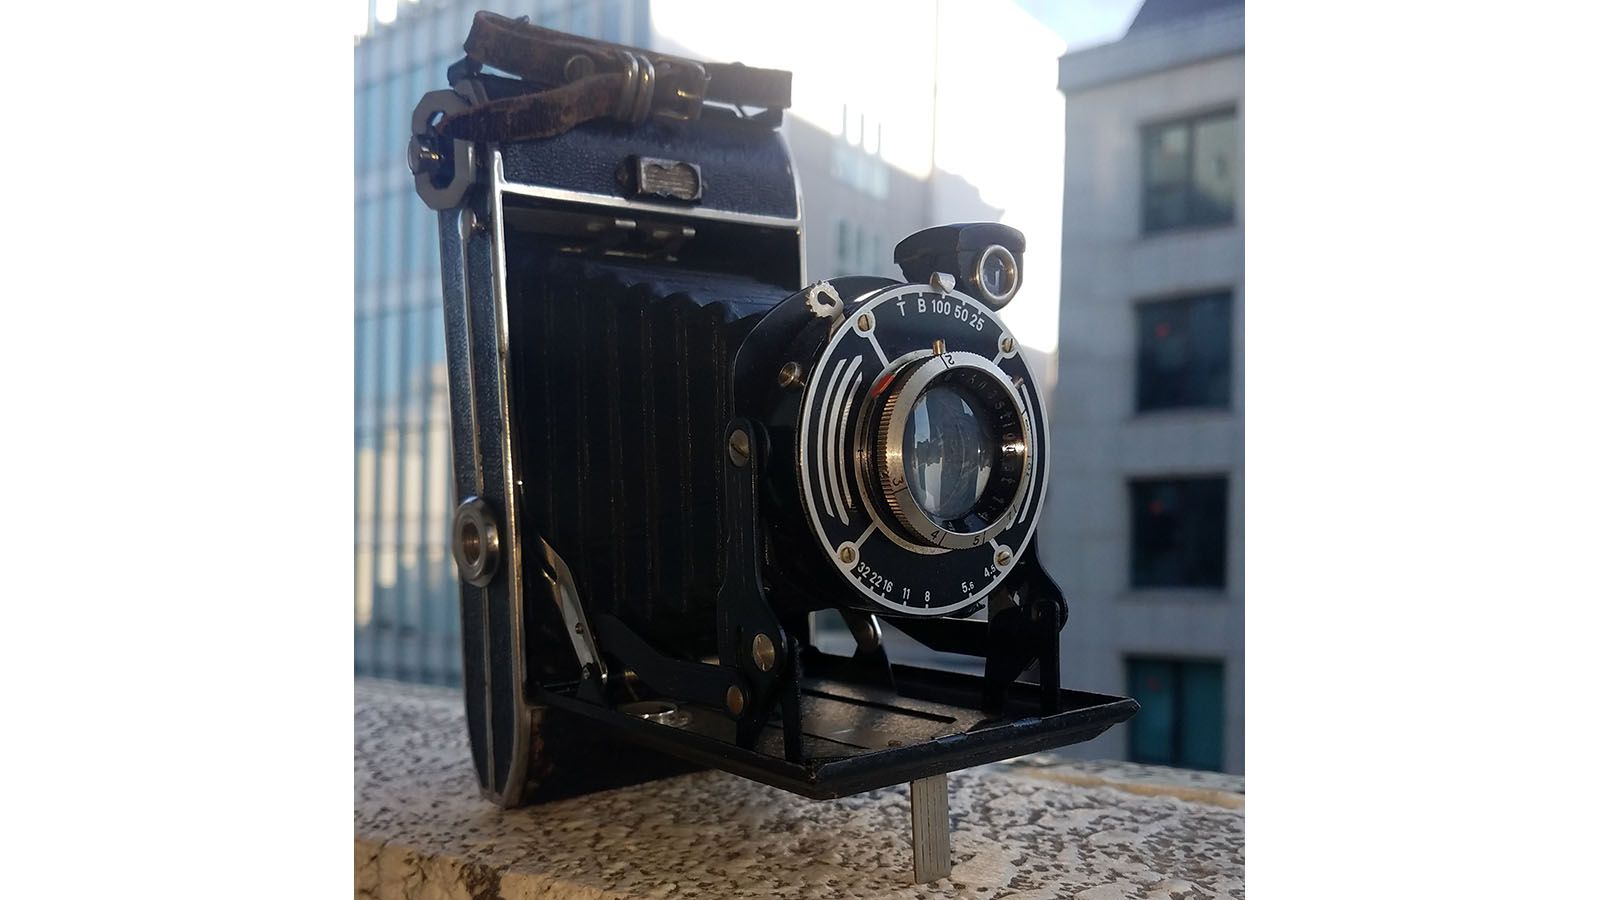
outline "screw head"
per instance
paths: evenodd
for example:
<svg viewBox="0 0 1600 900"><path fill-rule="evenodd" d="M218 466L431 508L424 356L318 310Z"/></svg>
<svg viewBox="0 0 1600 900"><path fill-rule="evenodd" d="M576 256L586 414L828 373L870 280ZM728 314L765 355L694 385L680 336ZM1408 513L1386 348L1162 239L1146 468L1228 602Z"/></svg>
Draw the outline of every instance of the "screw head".
<svg viewBox="0 0 1600 900"><path fill-rule="evenodd" d="M1015 342L1014 338L1007 336L1000 341L1000 348L1003 353L1009 354L1015 351Z"/></svg>
<svg viewBox="0 0 1600 900"><path fill-rule="evenodd" d="M409 169L414 175L431 174L437 170L442 162L442 155L434 149L420 137L414 137L408 146L407 160Z"/></svg>
<svg viewBox="0 0 1600 900"><path fill-rule="evenodd" d="M728 439L728 455L733 464L742 467L748 463L750 456L751 448L749 434L742 429L735 429Z"/></svg>
<svg viewBox="0 0 1600 900"><path fill-rule="evenodd" d="M1001 567L1008 566L1012 560L1012 554L1010 550L1006 549L1002 549L997 552L995 559L996 564Z"/></svg>
<svg viewBox="0 0 1600 900"><path fill-rule="evenodd" d="M745 697L743 691L737 686L730 686L726 692L725 701L728 710L735 716L741 715L745 705Z"/></svg>
<svg viewBox="0 0 1600 900"><path fill-rule="evenodd" d="M770 637L764 633L760 633L753 639L751 650L753 660L760 671L767 672L772 670L776 662L776 654L775 647Z"/></svg>
<svg viewBox="0 0 1600 900"><path fill-rule="evenodd" d="M790 388L800 383L803 372L801 366L796 362L791 361L784 364L779 371L778 380L781 387Z"/></svg>
<svg viewBox="0 0 1600 900"><path fill-rule="evenodd" d="M856 552L854 547L846 543L838 549L838 556L841 561L848 564L853 563L856 558Z"/></svg>
<svg viewBox="0 0 1600 900"><path fill-rule="evenodd" d="M863 313L856 319L856 329L864 333L870 331L873 324L870 314Z"/></svg>

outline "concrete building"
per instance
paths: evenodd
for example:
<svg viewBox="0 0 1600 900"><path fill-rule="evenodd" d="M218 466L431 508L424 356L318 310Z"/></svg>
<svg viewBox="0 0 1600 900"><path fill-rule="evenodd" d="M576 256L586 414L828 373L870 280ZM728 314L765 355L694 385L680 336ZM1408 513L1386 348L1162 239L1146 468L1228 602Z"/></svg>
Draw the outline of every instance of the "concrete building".
<svg viewBox="0 0 1600 900"><path fill-rule="evenodd" d="M355 50L355 643L358 674L451 684L461 677L455 572L447 541L450 515L448 416L435 216L416 198L404 160L411 110L424 92L444 86L444 70L458 57L474 11L486 8L553 28L690 57L788 69L794 73L794 102L784 125L800 176L807 218L807 269L812 279L847 273L895 275L891 252L896 242L916 229L954 220L1000 220L1025 231L1033 247L1054 248L1060 239L1061 98L1052 86L1061 39L1011 3L941 0L913 5L856 3L845 0L763 6L717 0L373 0ZM1028 258L1028 282L1006 312L1040 376L1049 379L1056 332L1055 253L1047 251Z"/></svg>
<svg viewBox="0 0 1600 900"><path fill-rule="evenodd" d="M1244 772L1244 142L1244 6L1236 0L1147 0L1121 40L1061 57L1058 86L1065 97L1065 147L1058 382L1052 407L1052 484L1041 534L1043 556L1070 599L1072 613L1063 640L1065 681L1075 687L1133 695L1144 707L1133 722L1074 750L1084 757L1115 758Z"/></svg>

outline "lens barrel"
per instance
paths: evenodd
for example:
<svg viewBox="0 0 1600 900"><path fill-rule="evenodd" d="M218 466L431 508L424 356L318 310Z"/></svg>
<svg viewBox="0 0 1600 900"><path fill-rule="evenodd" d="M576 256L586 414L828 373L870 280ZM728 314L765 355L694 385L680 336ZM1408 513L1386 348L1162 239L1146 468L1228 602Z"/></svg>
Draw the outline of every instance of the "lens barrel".
<svg viewBox="0 0 1600 900"><path fill-rule="evenodd" d="M1020 397L1004 373L989 360L970 352L932 353L904 364L881 396L875 423L861 438L873 460L874 498L889 512L904 537L924 547L944 550L980 546L1004 528L1028 488L1027 441ZM929 441L966 454L961 458L932 459L929 450L917 447L919 410L926 411L928 401L942 395L967 407L966 421L926 422ZM943 491L945 470L971 471L971 501L953 509L929 500L930 476L937 476L941 483L931 493ZM978 434L979 446L952 439L952 433L968 426Z"/></svg>

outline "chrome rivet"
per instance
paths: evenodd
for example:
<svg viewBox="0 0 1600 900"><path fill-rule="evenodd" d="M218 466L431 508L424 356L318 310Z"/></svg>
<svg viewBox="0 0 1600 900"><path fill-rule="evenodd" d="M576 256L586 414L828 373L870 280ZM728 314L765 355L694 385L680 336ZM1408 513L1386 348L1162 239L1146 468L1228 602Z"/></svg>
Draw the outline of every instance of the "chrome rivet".
<svg viewBox="0 0 1600 900"><path fill-rule="evenodd" d="M781 387L789 388L801 383L803 372L802 367L796 362L791 361L784 364L779 371L778 380Z"/></svg>
<svg viewBox="0 0 1600 900"><path fill-rule="evenodd" d="M498 566L500 551L498 523L485 502L478 497L469 497L458 506L452 524L452 553L461 578L474 586L485 587L492 581Z"/></svg>
<svg viewBox="0 0 1600 900"><path fill-rule="evenodd" d="M753 660L760 671L767 672L772 670L776 662L776 654L775 647L770 637L764 633L760 633L753 639L751 650Z"/></svg>

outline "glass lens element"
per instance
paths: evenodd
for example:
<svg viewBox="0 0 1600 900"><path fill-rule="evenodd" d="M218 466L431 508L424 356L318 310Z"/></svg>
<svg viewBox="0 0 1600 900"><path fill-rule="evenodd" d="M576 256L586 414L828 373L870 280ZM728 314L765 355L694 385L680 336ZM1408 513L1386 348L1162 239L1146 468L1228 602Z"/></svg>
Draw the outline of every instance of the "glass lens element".
<svg viewBox="0 0 1600 900"><path fill-rule="evenodd" d="M1009 291L1011 275L1009 268L1004 258L997 252L984 259L980 275L984 289L993 297L1002 297Z"/></svg>
<svg viewBox="0 0 1600 900"><path fill-rule="evenodd" d="M982 496L993 468L996 454L996 441L986 417L979 413L962 389L949 385L936 385L925 392L915 403L905 428L904 441L904 469L912 498L930 517L947 521L960 519L972 510Z"/></svg>

